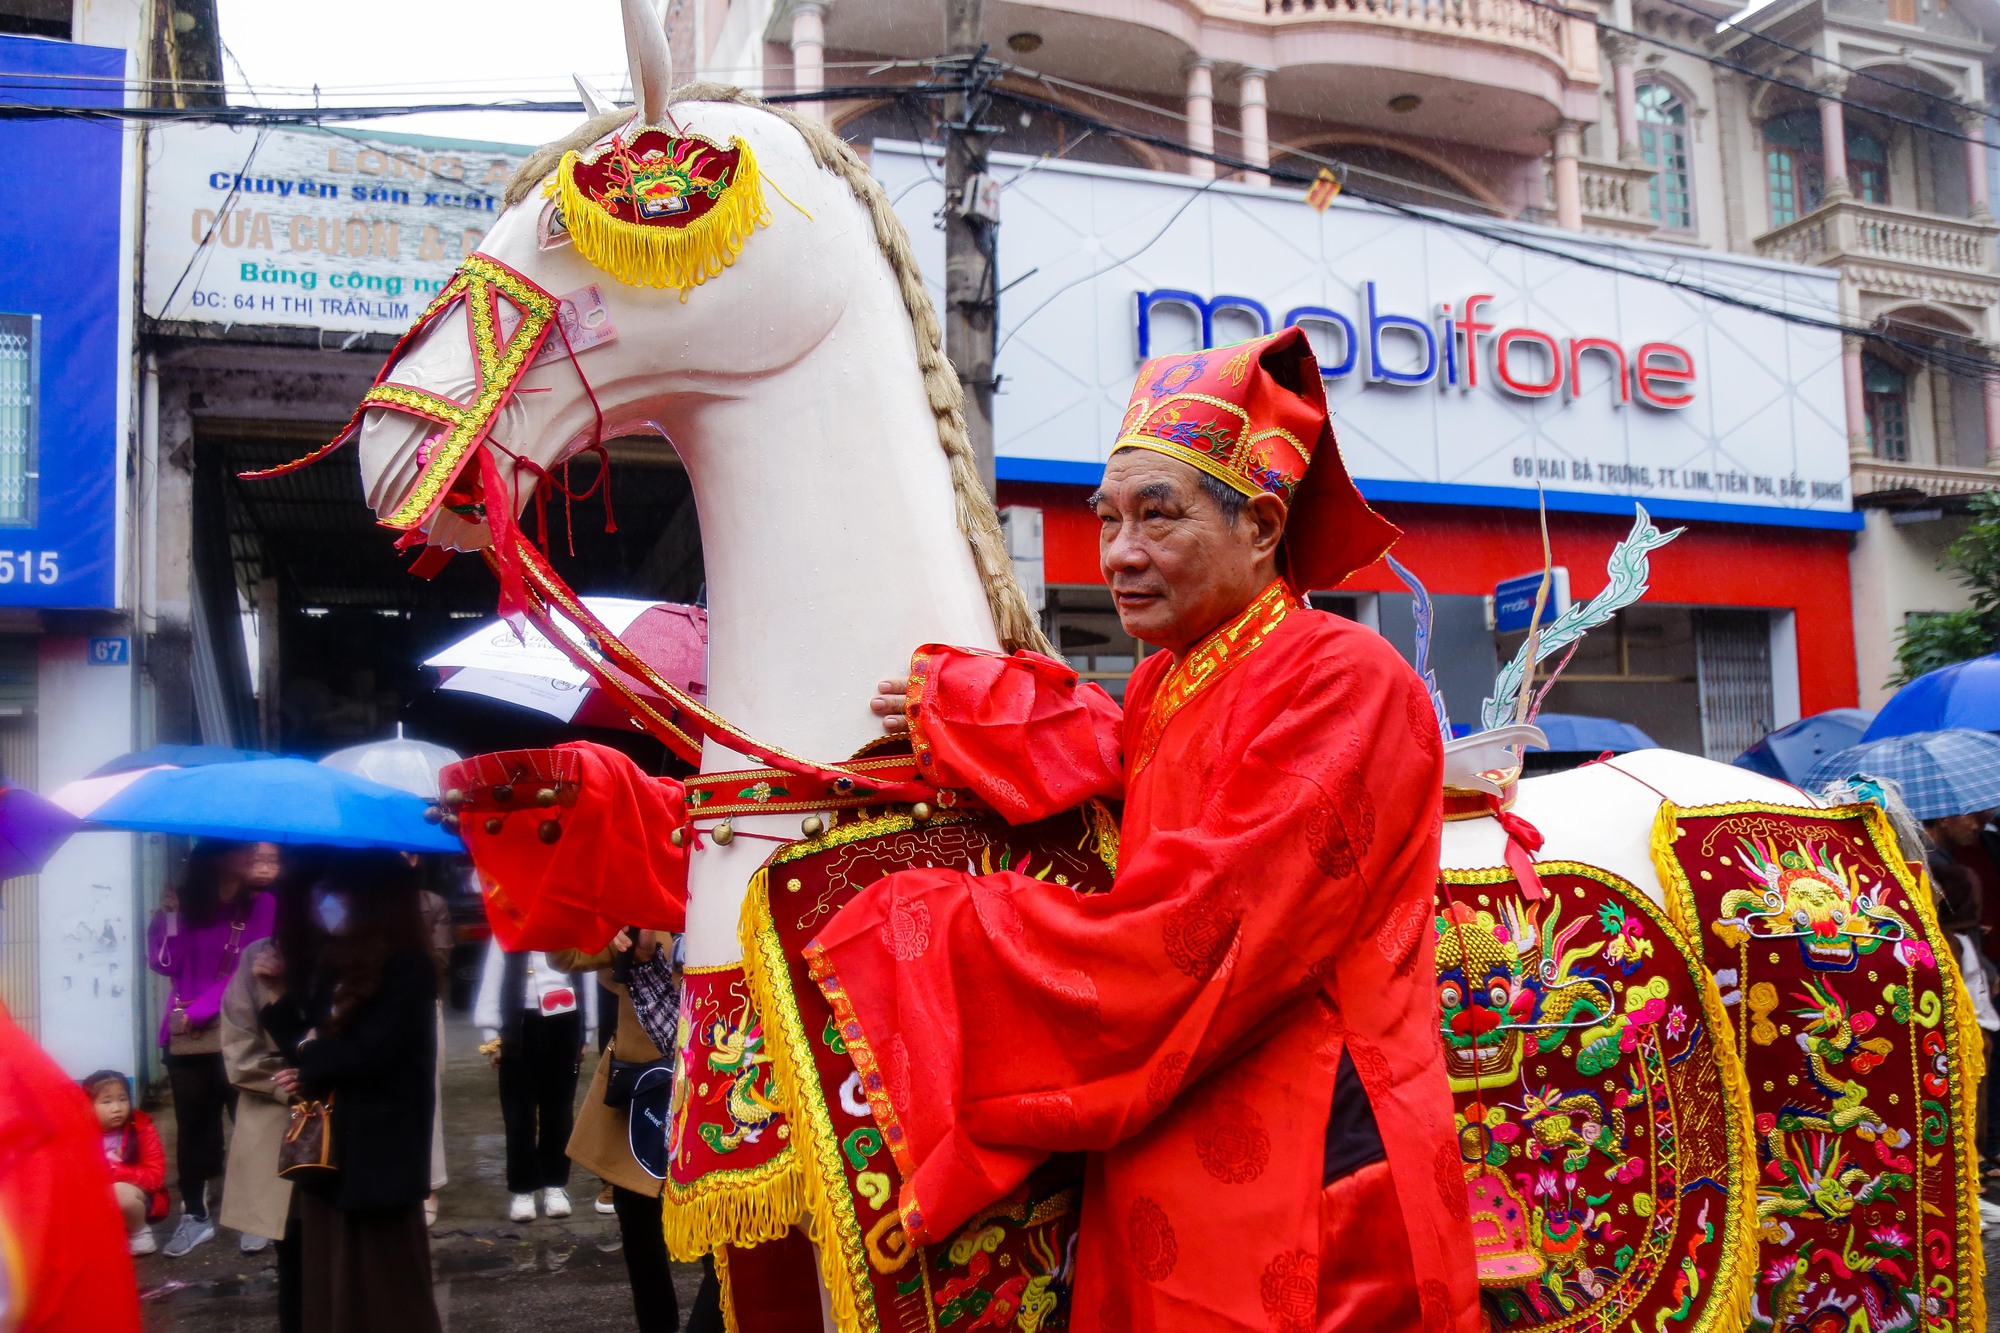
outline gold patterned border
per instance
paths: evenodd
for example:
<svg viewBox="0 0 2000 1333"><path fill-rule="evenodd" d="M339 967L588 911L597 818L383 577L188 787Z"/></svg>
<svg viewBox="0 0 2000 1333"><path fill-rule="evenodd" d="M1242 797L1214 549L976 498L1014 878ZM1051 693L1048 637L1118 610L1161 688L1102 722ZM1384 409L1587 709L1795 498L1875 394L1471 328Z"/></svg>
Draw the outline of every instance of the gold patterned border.
<svg viewBox="0 0 2000 1333"><path fill-rule="evenodd" d="M1170 720L1200 693L1252 653L1302 603L1280 578L1274 580L1233 620L1210 633L1169 669L1157 690L1138 745L1128 769L1128 785L1152 758Z"/></svg>

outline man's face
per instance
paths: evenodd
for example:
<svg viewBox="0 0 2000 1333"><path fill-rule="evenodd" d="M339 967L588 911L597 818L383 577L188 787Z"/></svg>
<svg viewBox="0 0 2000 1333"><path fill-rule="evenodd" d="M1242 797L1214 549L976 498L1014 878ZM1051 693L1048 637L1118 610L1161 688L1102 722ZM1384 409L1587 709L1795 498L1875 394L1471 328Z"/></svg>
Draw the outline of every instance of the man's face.
<svg viewBox="0 0 2000 1333"><path fill-rule="evenodd" d="M1985 818L1984 811L1943 817L1930 822L1934 837L1946 846L1968 846L1976 841Z"/></svg>
<svg viewBox="0 0 2000 1333"><path fill-rule="evenodd" d="M1276 551L1284 523L1284 504L1273 495L1253 497L1233 522L1205 490L1194 467L1149 450L1127 448L1113 454L1092 504L1100 522L1100 566L1125 631L1148 644L1180 654L1243 609L1273 577Z"/></svg>

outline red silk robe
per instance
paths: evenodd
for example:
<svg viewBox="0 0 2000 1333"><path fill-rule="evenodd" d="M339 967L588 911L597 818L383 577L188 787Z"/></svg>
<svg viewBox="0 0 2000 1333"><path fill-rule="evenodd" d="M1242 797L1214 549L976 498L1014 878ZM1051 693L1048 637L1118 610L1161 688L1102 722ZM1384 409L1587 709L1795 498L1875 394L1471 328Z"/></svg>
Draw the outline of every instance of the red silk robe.
<svg viewBox="0 0 2000 1333"><path fill-rule="evenodd" d="M1120 864L1112 891L1093 898L1023 875L913 869L883 878L841 911L807 951L822 986L842 991L885 1078L877 1115L901 1122L902 1214L913 1240L936 1240L1015 1187L1051 1152L1089 1151L1071 1330L1279 1330L1284 1333L1363 1327L1475 1333L1480 1326L1464 1184L1439 1046L1430 924L1439 845L1442 757L1431 706L1415 675L1379 635L1327 614L1280 607L1272 593L1178 664L1158 654L1132 676L1119 739L1127 767ZM920 654L911 690L918 753L940 781L972 788L1017 820L1117 784L1116 705L1047 660L933 649ZM1388 1159L1322 1192L1322 1161L1335 1075L1344 1048L1369 1095ZM1399 1204L1407 1249L1384 1217Z"/></svg>

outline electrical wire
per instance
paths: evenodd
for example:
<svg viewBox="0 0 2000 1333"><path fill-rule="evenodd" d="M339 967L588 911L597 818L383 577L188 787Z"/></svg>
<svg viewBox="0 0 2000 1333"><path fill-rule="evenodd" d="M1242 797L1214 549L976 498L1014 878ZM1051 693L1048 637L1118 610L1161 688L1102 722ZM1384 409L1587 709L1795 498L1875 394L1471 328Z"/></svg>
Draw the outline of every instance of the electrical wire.
<svg viewBox="0 0 2000 1333"><path fill-rule="evenodd" d="M1966 376L1994 377L1997 367L1981 355L1950 351L1929 341L1902 336L1883 326L1853 324L1778 307L1673 274L1619 264L1510 231L1497 231L1473 221L1349 188L1348 197L1425 223L1477 236L1489 243L1556 258L1586 268L1666 286L1725 305L1890 347L1912 359ZM136 120L159 123L220 123L253 126L317 126L329 120L371 119L443 111L531 111L582 114L580 101L564 100L310 108L236 107L79 107L0 103L0 119ZM990 96L1069 120L1076 127L1294 185L1308 187L1313 179L1297 172L1198 148L1166 136L1124 127L1059 102L1001 87L990 87ZM775 104L945 96L977 91L969 81L895 85L866 84L768 95L764 100ZM1642 34L1626 34L1804 92L1811 89ZM1575 17L1588 17L1550 0L1521 0L1526 4ZM899 66L948 67L950 62L890 62ZM1907 122L1946 137L1969 139L1911 120ZM1331 159L1320 159L1350 175L1363 173Z"/></svg>
<svg viewBox="0 0 2000 1333"><path fill-rule="evenodd" d="M1773 305L1668 272L1654 271L1617 263L1516 232L1495 230L1478 222L1351 190L1347 197L1432 225L1466 233L1498 245L1555 258L1589 269L1662 285L1728 306L1772 317L1790 324L1828 331L1890 347L1911 359L1963 377L1985 379L2000 375L2000 368L1981 354L1958 352L1929 340L1903 336L1881 325L1860 325ZM995 89L995 96L1062 115L1105 134L1127 138L1186 156L1204 159L1235 171L1255 172L1305 188L1313 181L1299 173L1177 143L1162 136L1127 129L1097 119L1075 109L1007 89ZM1217 183L1209 181L1195 196ZM1143 255L1143 249L1124 261Z"/></svg>
<svg viewBox="0 0 2000 1333"><path fill-rule="evenodd" d="M1955 110L1971 109L1968 105L1940 92L1886 77L1877 72L1850 65L1811 49L1773 36L1760 30L1746 26L1732 18L1716 26L1717 34L1734 33L1749 37L1887 87L1929 99ZM1660 0L1660 2L1705 18L1710 18L1706 11L1687 0ZM1982 108L1982 114L1991 119L1994 113L1989 109Z"/></svg>
<svg viewBox="0 0 2000 1333"><path fill-rule="evenodd" d="M2000 146L1989 142L1983 137L1936 125L1924 120L1842 97L1832 97L1806 84L1660 37L1611 25L1591 14L1576 10L1554 0L1518 0L1523 4L1577 19L1590 21L1599 32L1623 36L1687 56L1750 78L1802 93L1816 101L1829 101L1883 120L1904 125L1939 137L1977 144L1990 150Z"/></svg>

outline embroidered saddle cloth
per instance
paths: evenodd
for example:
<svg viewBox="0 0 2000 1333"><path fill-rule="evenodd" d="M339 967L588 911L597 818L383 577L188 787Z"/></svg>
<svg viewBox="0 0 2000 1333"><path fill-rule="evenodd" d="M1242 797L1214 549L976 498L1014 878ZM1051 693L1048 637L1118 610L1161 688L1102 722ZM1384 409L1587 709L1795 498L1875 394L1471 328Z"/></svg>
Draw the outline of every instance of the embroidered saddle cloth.
<svg viewBox="0 0 2000 1333"><path fill-rule="evenodd" d="M1755 1127L1755 1283L1748 1329L1966 1329L1986 1327L1973 1124L1984 1051L1949 942L1939 929L1928 885L1914 876L1882 811L1868 805L1817 809L1740 803L1702 808L1663 806L1653 836L1655 856L1673 917L1718 980L1734 1032Z"/></svg>
<svg viewBox="0 0 2000 1333"><path fill-rule="evenodd" d="M1754 1256L1750 1117L1727 1013L1696 949L1642 891L1613 873L1579 863L1552 861L1537 865L1541 891L1525 894L1512 869L1446 870L1439 878L1435 922L1440 1026L1487 1326L1498 1333L1675 1329L1687 1333L1734 1333L1741 1328Z"/></svg>
<svg viewBox="0 0 2000 1333"><path fill-rule="evenodd" d="M886 1055L884 1067L859 1068L842 1035L843 1019L807 970L803 948L857 892L893 870L942 866L988 872L1011 869L1091 893L1109 890L1116 862L1116 815L1096 802L1037 823L1011 827L996 816L947 811L921 823L906 814L853 818L775 852L749 884L742 917L743 963L719 969L688 969L680 1027L663 1212L670 1249L680 1259L716 1252L727 1273L733 1327L744 1333L793 1333L785 1303L767 1298L769 1281L810 1295L811 1283L792 1270L809 1259L788 1234L801 1225L816 1245L822 1277L842 1333L919 1333L962 1329L1055 1330L1067 1327L1082 1166L1076 1159L1055 1159L1022 1189L974 1218L940 1244L912 1247L897 1212L899 1144L887 1142L870 1105L913 1071ZM913 916L895 924L915 939L929 924ZM748 1285L752 1262L759 1265L758 1291Z"/></svg>

